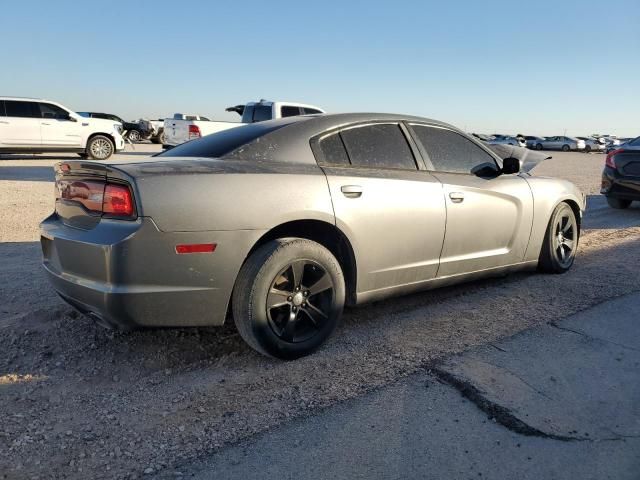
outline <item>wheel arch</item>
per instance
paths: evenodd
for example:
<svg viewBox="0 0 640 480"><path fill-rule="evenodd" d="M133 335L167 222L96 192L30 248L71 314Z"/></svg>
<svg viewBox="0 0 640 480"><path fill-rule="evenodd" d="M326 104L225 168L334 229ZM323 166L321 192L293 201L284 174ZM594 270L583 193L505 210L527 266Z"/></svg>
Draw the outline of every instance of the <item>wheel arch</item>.
<svg viewBox="0 0 640 480"><path fill-rule="evenodd" d="M87 148L91 139L95 137L96 136L104 136L108 138L109 138L112 143L114 148L114 152L112 153L115 153L116 146L116 142L114 137L112 134L108 133L99 132L95 132L93 133L92 133L88 136L86 141L85 148Z"/></svg>
<svg viewBox="0 0 640 480"><path fill-rule="evenodd" d="M347 305L355 305L356 298L357 267L355 253L351 243L348 238L339 228L332 224L321 220L312 220L306 219L285 222L271 229L265 233L256 241L243 260L243 265L253 252L269 241L281 238L293 237L306 239L317 242L329 250L337 259L343 271L345 282L346 295L345 299Z"/></svg>

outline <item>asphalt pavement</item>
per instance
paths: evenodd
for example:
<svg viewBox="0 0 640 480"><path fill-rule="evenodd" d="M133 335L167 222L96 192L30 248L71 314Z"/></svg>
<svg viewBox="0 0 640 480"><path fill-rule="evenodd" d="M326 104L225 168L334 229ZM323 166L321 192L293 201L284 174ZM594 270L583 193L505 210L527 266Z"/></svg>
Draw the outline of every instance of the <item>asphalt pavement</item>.
<svg viewBox="0 0 640 480"><path fill-rule="evenodd" d="M283 479L414 479L598 479L640 479L640 293L610 300L562 320L528 330L497 343L486 345L426 366L424 370L386 387L285 425L244 442L224 449L202 462L180 467L179 474L200 479L221 478L228 479L274 478Z"/></svg>

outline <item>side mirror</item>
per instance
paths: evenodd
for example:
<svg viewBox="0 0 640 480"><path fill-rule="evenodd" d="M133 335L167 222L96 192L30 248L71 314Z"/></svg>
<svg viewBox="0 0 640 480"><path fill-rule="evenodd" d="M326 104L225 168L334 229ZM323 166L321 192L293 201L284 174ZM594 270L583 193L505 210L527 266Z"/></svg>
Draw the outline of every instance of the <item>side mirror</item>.
<svg viewBox="0 0 640 480"><path fill-rule="evenodd" d="M503 164L502 173L505 174L515 174L519 172L521 168L520 160L512 157L509 157L503 160Z"/></svg>

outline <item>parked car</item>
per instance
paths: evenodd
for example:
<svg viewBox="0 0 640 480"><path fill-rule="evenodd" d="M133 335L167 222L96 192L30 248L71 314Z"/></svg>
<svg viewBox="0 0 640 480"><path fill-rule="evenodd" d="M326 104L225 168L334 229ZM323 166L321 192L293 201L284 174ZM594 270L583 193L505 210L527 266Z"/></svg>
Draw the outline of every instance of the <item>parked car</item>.
<svg viewBox="0 0 640 480"><path fill-rule="evenodd" d="M258 102L250 102L246 104L227 108L226 111L231 111L240 114L242 118L241 122L212 121L205 117L190 115L176 114L173 119L165 120L165 139L162 147L167 149L191 140L213 133L247 124L274 119L294 116L324 113L320 108L305 104L285 102L274 102L262 100Z"/></svg>
<svg viewBox="0 0 640 480"><path fill-rule="evenodd" d="M554 136L550 137L545 137L544 140L538 141L535 145L536 150L556 150L569 151L584 150L586 146L584 141L573 137L561 136Z"/></svg>
<svg viewBox="0 0 640 480"><path fill-rule="evenodd" d="M526 147L526 142L522 139L515 136L501 135L495 135L491 137L486 141L488 144L492 144L496 145L499 144L517 146L522 147Z"/></svg>
<svg viewBox="0 0 640 480"><path fill-rule="evenodd" d="M620 209L624 209L630 206L632 201L636 201L640 200L640 136L621 146L617 149L610 152L606 155L605 165L602 176L601 193L606 196L608 204L613 208Z"/></svg>
<svg viewBox="0 0 640 480"><path fill-rule="evenodd" d="M585 144L584 151L588 153L591 152L603 152L606 147L604 141L595 138L589 137L575 137L579 140L583 140Z"/></svg>
<svg viewBox="0 0 640 480"><path fill-rule="evenodd" d="M112 120L121 123L123 126L124 136L132 142L138 142L142 140L150 140L154 143L162 143L164 126L164 120L152 121L142 119L135 122L127 122L117 115L98 112L78 112L79 115L88 118L95 118Z"/></svg>
<svg viewBox="0 0 640 480"><path fill-rule="evenodd" d="M77 309L106 324L125 327L222 325L230 310L241 336L257 351L286 360L308 354L320 346L335 329L345 304L352 305L511 271L533 269L556 273L567 272L574 263L585 199L570 181L521 174L519 159L501 159L486 146L452 126L425 118L386 114L337 114L282 118L229 129L184 144L152 158L107 163L66 162L56 165L56 211L40 224L44 268L56 291Z"/></svg>
<svg viewBox="0 0 640 480"><path fill-rule="evenodd" d="M534 136L524 136L526 147L531 149L535 149L537 143L546 140L542 137Z"/></svg>
<svg viewBox="0 0 640 480"><path fill-rule="evenodd" d="M81 156L104 161L115 152L124 148L124 140L121 135L122 127L121 123L110 119L85 118L58 103L47 100L16 97L0 97L0 153L33 153L56 152L76 152Z"/></svg>

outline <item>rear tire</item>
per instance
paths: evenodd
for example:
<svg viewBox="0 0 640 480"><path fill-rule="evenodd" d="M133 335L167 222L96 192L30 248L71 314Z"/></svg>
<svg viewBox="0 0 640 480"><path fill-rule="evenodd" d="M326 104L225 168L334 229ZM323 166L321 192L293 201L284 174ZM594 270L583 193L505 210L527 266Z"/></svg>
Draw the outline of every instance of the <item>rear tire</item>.
<svg viewBox="0 0 640 480"><path fill-rule="evenodd" d="M536 150L542 150L543 148L542 144L538 143L535 146Z"/></svg>
<svg viewBox="0 0 640 480"><path fill-rule="evenodd" d="M574 262L579 240L579 229L575 214L570 206L566 203L562 201L554 210L549 221L539 258L538 269L543 272L550 273L565 273L570 269Z"/></svg>
<svg viewBox="0 0 640 480"><path fill-rule="evenodd" d="M106 160L113 154L115 147L112 140L106 136L102 135L95 135L89 139L86 149L86 154L88 158L96 160Z"/></svg>
<svg viewBox="0 0 640 480"><path fill-rule="evenodd" d="M632 200L613 198L615 197L606 197L607 202L610 207L616 209L624 209L628 208L631 204Z"/></svg>
<svg viewBox="0 0 640 480"><path fill-rule="evenodd" d="M232 299L232 309L234 321L241 336L251 347L263 354L286 360L298 358L310 354L326 341L336 328L342 313L345 299L345 284L342 269L333 254L320 244L306 239L288 238L271 241L256 250L246 261L239 273Z"/></svg>
<svg viewBox="0 0 640 480"><path fill-rule="evenodd" d="M591 146L589 145L588 144L585 148L585 152L588 153L592 152L591 151Z"/></svg>
<svg viewBox="0 0 640 480"><path fill-rule="evenodd" d="M562 151L567 152L570 150L570 146L565 144L565 145L562 146Z"/></svg>

